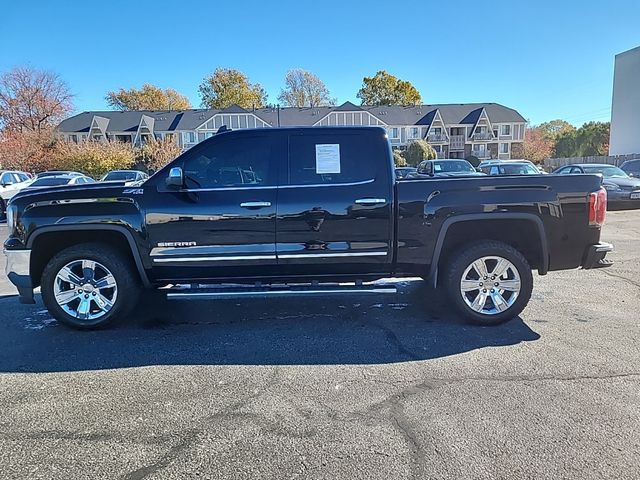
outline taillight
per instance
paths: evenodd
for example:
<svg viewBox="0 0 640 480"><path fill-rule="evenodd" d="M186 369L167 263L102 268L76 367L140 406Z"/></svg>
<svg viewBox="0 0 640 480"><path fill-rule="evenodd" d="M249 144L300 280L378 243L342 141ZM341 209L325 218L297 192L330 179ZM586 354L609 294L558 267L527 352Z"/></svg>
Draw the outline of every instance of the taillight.
<svg viewBox="0 0 640 480"><path fill-rule="evenodd" d="M604 224L605 220L607 201L607 194L605 188L600 188L600 191L589 193L589 225L594 226L601 226Z"/></svg>

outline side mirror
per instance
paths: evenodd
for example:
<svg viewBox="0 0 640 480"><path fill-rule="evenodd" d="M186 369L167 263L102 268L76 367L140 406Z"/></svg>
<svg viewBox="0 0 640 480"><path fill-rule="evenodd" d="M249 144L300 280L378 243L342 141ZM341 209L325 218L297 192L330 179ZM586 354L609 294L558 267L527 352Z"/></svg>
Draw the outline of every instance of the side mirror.
<svg viewBox="0 0 640 480"><path fill-rule="evenodd" d="M169 174L165 181L167 186L182 187L184 184L184 178L182 168L178 167L174 167L170 169Z"/></svg>
<svg viewBox="0 0 640 480"><path fill-rule="evenodd" d="M628 174L629 177L635 177L637 176L636 173L630 172Z"/></svg>
<svg viewBox="0 0 640 480"><path fill-rule="evenodd" d="M475 167L476 172L483 173L481 168L479 167Z"/></svg>

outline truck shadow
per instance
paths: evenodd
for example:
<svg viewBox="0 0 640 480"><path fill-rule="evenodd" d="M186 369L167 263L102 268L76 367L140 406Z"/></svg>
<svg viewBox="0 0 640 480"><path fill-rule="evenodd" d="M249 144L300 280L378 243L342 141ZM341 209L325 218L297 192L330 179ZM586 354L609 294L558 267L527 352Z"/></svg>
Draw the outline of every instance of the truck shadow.
<svg viewBox="0 0 640 480"><path fill-rule="evenodd" d="M61 326L51 319L41 305L16 307L0 343L0 372L56 372L109 369L155 365L293 365L382 364L435 359L487 347L507 346L539 339L538 335L518 317L498 327L479 327L469 325L451 313L441 293L428 290L420 283L416 285L405 282L398 294L376 297L349 294L344 296L295 298L168 302L156 295L147 296L141 306L120 325L103 331L79 332ZM7 325L8 304L17 300L7 299L0 302L0 321Z"/></svg>

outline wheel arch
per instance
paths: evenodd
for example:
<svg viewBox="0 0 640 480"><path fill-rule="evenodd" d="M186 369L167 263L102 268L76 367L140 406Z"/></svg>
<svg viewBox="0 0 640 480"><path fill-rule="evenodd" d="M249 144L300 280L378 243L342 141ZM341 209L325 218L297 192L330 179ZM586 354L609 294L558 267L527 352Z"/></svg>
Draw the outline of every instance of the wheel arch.
<svg viewBox="0 0 640 480"><path fill-rule="evenodd" d="M478 233L477 240L485 239L501 241L511 245L518 250L522 250L518 240L528 247L526 257L530 264L538 270L539 274L544 275L548 272L549 264L548 242L542 220L534 214L505 212L503 213L490 213L468 214L451 217L444 221L437 238L427 280L430 285L437 286L439 277L438 271L448 259L448 255L465 243L469 243L474 234ZM511 231L507 234L486 233L490 225L497 225L489 222L500 222L504 225L525 226L524 230ZM461 232L469 234L461 237L457 234ZM446 240L457 240L450 243Z"/></svg>
<svg viewBox="0 0 640 480"><path fill-rule="evenodd" d="M30 275L35 286L40 283L40 279L45 266L52 257L63 248L89 242L109 242L131 257L142 282L145 287L149 287L151 283L143 264L142 259L134 238L130 231L120 225L61 225L59 226L48 226L39 228L30 235L26 243L27 248L32 250L30 269ZM78 233L77 237L69 238L69 232Z"/></svg>

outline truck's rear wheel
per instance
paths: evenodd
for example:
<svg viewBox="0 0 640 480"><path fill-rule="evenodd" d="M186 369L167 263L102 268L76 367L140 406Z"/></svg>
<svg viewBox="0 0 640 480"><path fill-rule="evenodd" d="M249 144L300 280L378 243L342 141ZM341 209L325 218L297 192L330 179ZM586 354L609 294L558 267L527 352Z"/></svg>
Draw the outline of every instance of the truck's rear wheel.
<svg viewBox="0 0 640 480"><path fill-rule="evenodd" d="M129 312L137 300L140 288L136 274L127 260L121 253L105 244L87 243L66 248L52 258L44 269L41 285L42 297L46 307L53 316L62 323L77 329L93 329L103 327Z"/></svg>
<svg viewBox="0 0 640 480"><path fill-rule="evenodd" d="M513 318L520 314L527 304L531 296L533 285L533 279L530 266L522 254L510 245L498 241L485 240L461 249L454 256L448 268L446 279L447 292L456 309L472 322L482 325L496 325Z"/></svg>

